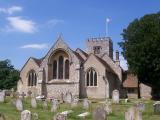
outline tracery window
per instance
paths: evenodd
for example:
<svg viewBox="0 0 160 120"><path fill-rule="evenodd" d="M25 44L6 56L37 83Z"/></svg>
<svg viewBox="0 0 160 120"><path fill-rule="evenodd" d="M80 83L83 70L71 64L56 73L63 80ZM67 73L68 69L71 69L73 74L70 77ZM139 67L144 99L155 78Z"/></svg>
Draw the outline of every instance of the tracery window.
<svg viewBox="0 0 160 120"><path fill-rule="evenodd" d="M63 68L64 70L63 66L64 60L63 56L60 56L59 59L59 66L58 70L59 68L59 73L58 77L59 79L63 79L63 70L64 72Z"/></svg>
<svg viewBox="0 0 160 120"><path fill-rule="evenodd" d="M69 79L69 61L68 58L65 62L65 79Z"/></svg>
<svg viewBox="0 0 160 120"><path fill-rule="evenodd" d="M28 86L36 86L37 84L37 76L34 70L31 70L28 74Z"/></svg>
<svg viewBox="0 0 160 120"><path fill-rule="evenodd" d="M97 72L92 68L91 68L87 71L86 76L86 86L97 86Z"/></svg>

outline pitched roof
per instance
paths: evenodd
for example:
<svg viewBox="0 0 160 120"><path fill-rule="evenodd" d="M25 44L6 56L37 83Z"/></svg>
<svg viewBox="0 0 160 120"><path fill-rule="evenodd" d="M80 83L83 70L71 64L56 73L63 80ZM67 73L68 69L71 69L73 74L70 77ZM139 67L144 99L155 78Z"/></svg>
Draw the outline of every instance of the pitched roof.
<svg viewBox="0 0 160 120"><path fill-rule="evenodd" d="M80 54L75 51L73 51L74 53L78 58L81 62L84 62L84 60L81 56Z"/></svg>
<svg viewBox="0 0 160 120"><path fill-rule="evenodd" d="M76 51L79 50L86 56L84 57L88 57L88 54L86 52L79 48L77 48Z"/></svg>
<svg viewBox="0 0 160 120"><path fill-rule="evenodd" d="M32 59L36 62L38 66L40 66L44 58L44 57L40 59L39 59L32 57Z"/></svg>
<svg viewBox="0 0 160 120"><path fill-rule="evenodd" d="M123 87L130 88L130 87L132 88L135 87L133 88L138 87L138 79L136 75L129 73L127 73L127 76L123 83Z"/></svg>

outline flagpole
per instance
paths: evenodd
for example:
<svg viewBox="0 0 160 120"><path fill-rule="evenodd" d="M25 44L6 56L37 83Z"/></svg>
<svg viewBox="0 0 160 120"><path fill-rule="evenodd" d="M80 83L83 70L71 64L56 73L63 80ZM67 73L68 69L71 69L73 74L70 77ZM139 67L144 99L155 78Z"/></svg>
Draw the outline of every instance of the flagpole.
<svg viewBox="0 0 160 120"><path fill-rule="evenodd" d="M110 19L108 18L106 18L106 37L109 37L109 25Z"/></svg>

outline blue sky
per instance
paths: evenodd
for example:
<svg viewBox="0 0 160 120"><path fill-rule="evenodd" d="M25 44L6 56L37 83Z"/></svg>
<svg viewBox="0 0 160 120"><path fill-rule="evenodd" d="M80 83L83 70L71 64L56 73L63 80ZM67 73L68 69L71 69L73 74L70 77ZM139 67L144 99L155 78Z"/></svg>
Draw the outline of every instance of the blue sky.
<svg viewBox="0 0 160 120"><path fill-rule="evenodd" d="M111 20L109 24L109 35L112 39L114 44L114 50L121 50L117 44L122 39L120 34L122 33L123 28L126 28L128 24L136 18L138 18L146 14L153 13L160 11L160 0L97 0L36 0L0 0L0 60L10 59L15 68L19 69L23 66L27 59L31 56L39 58L43 57L56 40L61 33L63 34L63 38L69 45L72 49L76 49L78 47L85 50L85 41L87 38L94 37L105 36L105 21L108 16ZM122 67L126 68L126 62L121 58Z"/></svg>

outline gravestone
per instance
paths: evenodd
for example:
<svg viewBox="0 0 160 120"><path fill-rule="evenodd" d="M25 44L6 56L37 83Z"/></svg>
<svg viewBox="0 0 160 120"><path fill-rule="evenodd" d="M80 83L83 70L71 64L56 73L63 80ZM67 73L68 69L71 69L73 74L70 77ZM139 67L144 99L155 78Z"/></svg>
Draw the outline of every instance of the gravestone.
<svg viewBox="0 0 160 120"><path fill-rule="evenodd" d="M23 104L21 99L17 99L16 102L16 108L18 111L22 111L23 109Z"/></svg>
<svg viewBox="0 0 160 120"><path fill-rule="evenodd" d="M78 105L79 99L76 97L74 97L72 102L71 105L72 107L76 107Z"/></svg>
<svg viewBox="0 0 160 120"><path fill-rule="evenodd" d="M66 120L66 117L62 114L58 113L54 116L53 120Z"/></svg>
<svg viewBox="0 0 160 120"><path fill-rule="evenodd" d="M59 107L59 104L57 99L53 99L52 101L51 112L56 112Z"/></svg>
<svg viewBox="0 0 160 120"><path fill-rule="evenodd" d="M1 92L0 93L0 102L4 102L5 98L5 92L3 91Z"/></svg>
<svg viewBox="0 0 160 120"><path fill-rule="evenodd" d="M115 103L119 103L119 91L118 90L114 90L112 93L112 102Z"/></svg>
<svg viewBox="0 0 160 120"><path fill-rule="evenodd" d="M136 106L141 112L145 111L145 104L143 103L138 103Z"/></svg>
<svg viewBox="0 0 160 120"><path fill-rule="evenodd" d="M65 96L65 102L67 103L71 103L72 101L72 93L71 92L67 92Z"/></svg>
<svg viewBox="0 0 160 120"><path fill-rule="evenodd" d="M0 120L6 120L4 115L1 113L0 114Z"/></svg>
<svg viewBox="0 0 160 120"><path fill-rule="evenodd" d="M160 113L160 102L156 102L158 103L153 104L154 109L154 113Z"/></svg>
<svg viewBox="0 0 160 120"><path fill-rule="evenodd" d="M83 108L85 109L89 109L90 106L90 102L86 97L83 101Z"/></svg>
<svg viewBox="0 0 160 120"><path fill-rule="evenodd" d="M32 93L29 89L29 91L27 93L30 98L32 94Z"/></svg>
<svg viewBox="0 0 160 120"><path fill-rule="evenodd" d="M32 120L38 120L38 114L37 113L33 113L32 116Z"/></svg>
<svg viewBox="0 0 160 120"><path fill-rule="evenodd" d="M107 120L107 114L103 107L99 107L95 109L93 113L93 120Z"/></svg>
<svg viewBox="0 0 160 120"><path fill-rule="evenodd" d="M22 97L23 100L26 95L23 91L21 95Z"/></svg>
<svg viewBox="0 0 160 120"><path fill-rule="evenodd" d="M104 105L103 105L105 112L106 110L107 115L111 114L112 112L112 105L108 103Z"/></svg>
<svg viewBox="0 0 160 120"><path fill-rule="evenodd" d="M140 112L138 108L134 106L130 108L126 111L128 112L125 112L125 120L142 120L142 112Z"/></svg>
<svg viewBox="0 0 160 120"><path fill-rule="evenodd" d="M37 108L37 102L35 98L31 98L31 107L33 108Z"/></svg>
<svg viewBox="0 0 160 120"><path fill-rule="evenodd" d="M60 101L63 103L65 102L65 94L63 93L61 93Z"/></svg>
<svg viewBox="0 0 160 120"><path fill-rule="evenodd" d="M14 89L12 87L10 97L13 98L14 96Z"/></svg>
<svg viewBox="0 0 160 120"><path fill-rule="evenodd" d="M31 120L31 112L29 110L25 110L21 112L21 120Z"/></svg>
<svg viewBox="0 0 160 120"><path fill-rule="evenodd" d="M87 112L83 112L85 113L82 113L78 115L76 115L80 118L84 119L91 113Z"/></svg>
<svg viewBox="0 0 160 120"><path fill-rule="evenodd" d="M43 107L44 109L48 109L48 103L46 99L43 103Z"/></svg>

